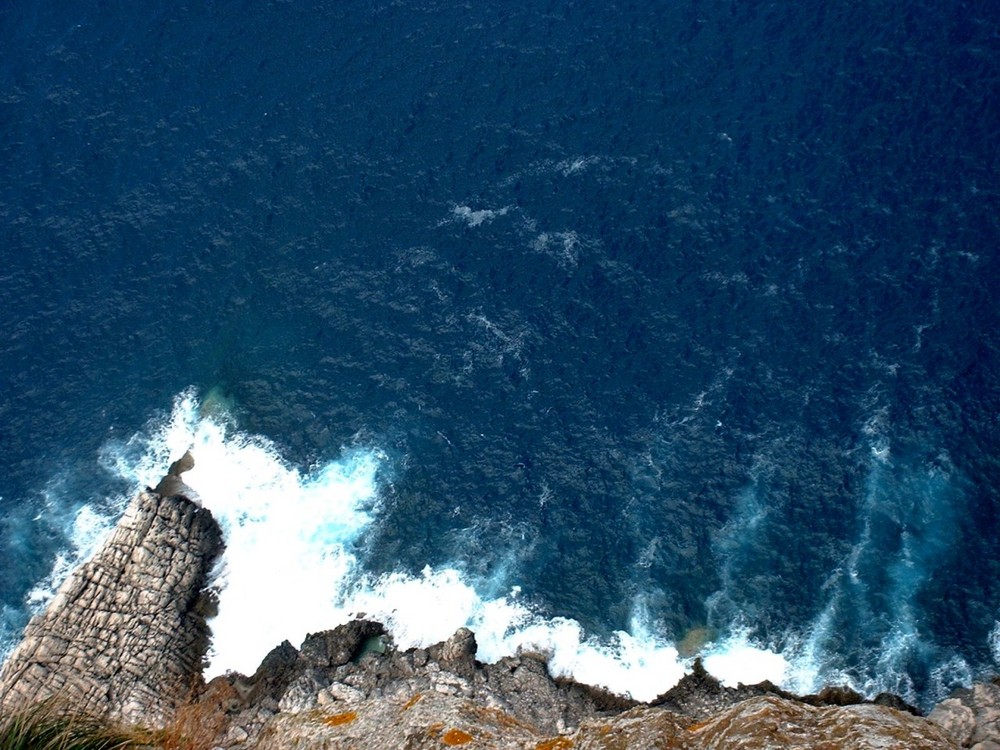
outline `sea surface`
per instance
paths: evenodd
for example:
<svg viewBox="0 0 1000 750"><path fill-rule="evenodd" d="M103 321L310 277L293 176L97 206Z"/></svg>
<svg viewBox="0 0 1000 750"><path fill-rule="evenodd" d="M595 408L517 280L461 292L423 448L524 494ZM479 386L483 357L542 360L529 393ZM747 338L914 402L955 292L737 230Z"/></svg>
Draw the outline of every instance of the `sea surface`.
<svg viewBox="0 0 1000 750"><path fill-rule="evenodd" d="M1000 6L952 0L710 1L262 0L258 2L7 0L0 12L0 656L72 567L94 550L132 496L190 447L198 464L187 480L224 526L229 548L214 580L221 593L210 670L251 672L271 647L364 614L387 621L400 647L439 641L464 624L475 628L482 661L525 649L547 653L551 670L647 699L671 687L698 656L729 685L768 678L798 692L844 682L869 695L888 689L925 708L956 686L1000 670Z"/></svg>

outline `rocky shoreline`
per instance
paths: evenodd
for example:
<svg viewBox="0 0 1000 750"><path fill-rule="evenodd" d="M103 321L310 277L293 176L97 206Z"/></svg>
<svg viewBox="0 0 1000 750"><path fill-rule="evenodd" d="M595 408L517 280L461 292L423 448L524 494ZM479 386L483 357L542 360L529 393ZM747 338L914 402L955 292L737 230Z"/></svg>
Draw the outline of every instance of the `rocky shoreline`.
<svg viewBox="0 0 1000 750"><path fill-rule="evenodd" d="M227 750L297 748L532 748L536 750L575 748L857 748L965 748L1000 750L1000 683L981 683L957 692L925 717L892 695L869 701L845 688L830 688L815 696L795 697L769 684L725 688L698 665L677 686L650 703L640 703L570 680L551 678L543 655L526 653L485 665L477 661L475 635L465 628L432 647L398 651L382 625L362 618L307 637L298 648L287 642L275 647L252 676L229 674L204 684L201 670L208 645L212 597L206 590L209 572L225 547L217 524L179 477L193 462L186 455L157 487L138 494L103 548L67 580L47 609L29 623L21 643L0 670L0 712L10 713L49 699L68 709L119 724L150 728L180 740L184 747Z"/></svg>

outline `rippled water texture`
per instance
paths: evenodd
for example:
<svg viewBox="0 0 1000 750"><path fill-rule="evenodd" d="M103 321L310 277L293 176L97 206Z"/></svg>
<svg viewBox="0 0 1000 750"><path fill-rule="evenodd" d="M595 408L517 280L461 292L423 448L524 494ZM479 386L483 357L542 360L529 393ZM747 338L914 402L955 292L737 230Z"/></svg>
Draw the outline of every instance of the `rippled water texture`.
<svg viewBox="0 0 1000 750"><path fill-rule="evenodd" d="M198 471L223 473L248 442L268 446L262 475L288 479L260 511L259 538L292 531L272 525L322 501L307 488L365 456L378 458L369 483L334 509L310 552L340 571L324 600L344 615L365 591L386 606L446 590L457 619L483 624L502 605L497 650L533 626L617 656L587 679L663 657L665 674L701 649L728 675L763 657L796 689L842 679L870 692L888 688L922 703L996 665L1000 606L997 313L1000 36L996 14L955 3L402 3L104 4L21 1L0 8L0 302L0 591L4 644L12 644L30 609L114 519L134 488L209 424L230 426ZM397 634L420 630L401 615Z"/></svg>

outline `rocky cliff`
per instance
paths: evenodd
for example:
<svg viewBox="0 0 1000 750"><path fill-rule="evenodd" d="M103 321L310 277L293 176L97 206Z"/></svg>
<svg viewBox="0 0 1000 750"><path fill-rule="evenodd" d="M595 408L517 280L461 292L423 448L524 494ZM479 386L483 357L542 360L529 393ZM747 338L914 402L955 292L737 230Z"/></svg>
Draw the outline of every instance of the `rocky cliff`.
<svg viewBox="0 0 1000 750"><path fill-rule="evenodd" d="M957 693L924 719L891 695L870 702L846 689L832 689L799 699L768 684L726 689L698 666L680 684L650 704L640 704L572 681L551 679L541 654L520 654L489 665L477 662L475 635L464 628L446 641L425 649L396 650L381 624L361 619L307 637L298 649L286 641L269 654L252 677L232 673L204 685L199 676L208 638L205 586L209 570L223 548L219 528L179 479L191 459L187 455L154 490L140 493L102 550L67 581L47 610L28 625L23 641L0 672L0 710L9 711L52 697L71 709L117 721L162 729L169 746L205 750L276 750L280 748L511 748L539 750L578 748L679 748L691 750L776 748L945 750L971 746L977 750L1000 750L1000 685L982 684Z"/></svg>
<svg viewBox="0 0 1000 750"><path fill-rule="evenodd" d="M190 497L178 475L190 465L188 456L175 464L161 485L173 488L175 495L146 490L135 498L101 550L65 581L45 612L33 618L25 630L23 640L0 670L0 710L8 711L49 699L89 714L123 722L159 726L171 720L177 706L197 689L210 634L205 619L211 604L204 590L211 567L223 550L222 533L210 513Z"/></svg>
<svg viewBox="0 0 1000 750"><path fill-rule="evenodd" d="M832 690L800 700L768 684L727 689L699 668L653 704L640 704L570 681L552 680L541 655L524 654L487 665L475 661L475 636L464 628L447 641L425 649L397 651L387 646L381 624L361 620L308 637L299 650L286 642L272 652L253 676L229 675L211 682L196 712L215 733L207 747L276 750L280 748L359 748L413 750L453 746L531 750L566 750L570 748L675 748L689 750L748 750L771 748L941 750L961 747L945 729L907 710L902 703L884 696L880 703L868 702L847 690ZM977 750L995 750L986 744Z"/></svg>

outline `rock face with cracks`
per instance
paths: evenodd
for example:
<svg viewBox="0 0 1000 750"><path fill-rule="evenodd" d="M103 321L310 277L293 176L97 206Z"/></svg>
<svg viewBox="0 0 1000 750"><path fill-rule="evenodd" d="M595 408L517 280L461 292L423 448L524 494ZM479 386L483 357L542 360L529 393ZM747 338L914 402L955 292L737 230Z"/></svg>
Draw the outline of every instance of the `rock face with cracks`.
<svg viewBox="0 0 1000 750"><path fill-rule="evenodd" d="M568 680L551 678L543 654L522 653L487 665L476 660L476 636L464 627L444 642L425 648L397 650L381 623L360 619L308 636L298 649L286 641L274 649L251 677L233 673L203 684L200 672L208 641L206 577L223 548L219 527L179 477L193 463L189 455L174 464L157 488L139 494L101 551L66 581L46 612L30 621L22 642L0 671L0 711L9 712L52 697L70 709L125 723L164 729L184 747L224 750L332 749L511 748L534 750L673 748L684 750L756 750L786 748L822 750L958 750L1000 750L1000 687L986 682L956 693L924 719L892 695L868 701L847 688L832 688L798 699L769 684L725 688L696 662L692 673L654 702L643 704Z"/></svg>
<svg viewBox="0 0 1000 750"><path fill-rule="evenodd" d="M992 683L979 683L968 689L958 689L947 699L938 704L928 716L929 720L941 726L945 731L959 746L981 750L1000 750L1000 683L1000 678Z"/></svg>
<svg viewBox="0 0 1000 750"><path fill-rule="evenodd" d="M637 703L570 681L551 679L540 655L524 654L487 665L475 661L475 636L463 628L447 641L425 649L399 651L383 647L384 632L380 624L361 620L307 638L299 651L287 643L274 650L251 678L231 674L208 685L216 709L226 715L225 729L212 739L213 747L276 750L283 748L357 748L408 750L453 747L535 750L670 748L689 750L747 750L789 748L832 750L953 750L959 747L942 728L910 712L875 703L838 691L830 695L832 706L821 695L800 700L767 684L729 689L699 669L654 705Z"/></svg>
<svg viewBox="0 0 1000 750"><path fill-rule="evenodd" d="M33 618L25 630L23 640L0 670L0 711L9 712L48 699L73 710L119 722L161 726L172 719L177 705L191 696L199 682L210 635L205 617L212 605L204 590L210 570L223 549L222 534L211 514L183 494L166 495L147 490L136 497L100 551L66 580L45 612ZM191 465L190 456L171 467L170 486L184 488L178 474Z"/></svg>

